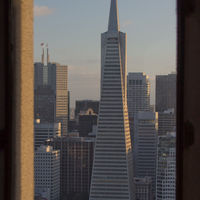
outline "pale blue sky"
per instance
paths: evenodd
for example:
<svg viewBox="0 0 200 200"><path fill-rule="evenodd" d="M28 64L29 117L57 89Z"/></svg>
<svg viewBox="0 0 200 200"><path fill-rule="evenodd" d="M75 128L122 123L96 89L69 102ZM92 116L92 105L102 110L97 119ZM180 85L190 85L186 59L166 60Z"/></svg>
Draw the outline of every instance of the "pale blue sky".
<svg viewBox="0 0 200 200"><path fill-rule="evenodd" d="M99 99L100 73L100 33L107 31L108 18L109 14L110 0L35 0L35 61L39 61L41 56L41 50L40 43L44 42L49 44L51 61L69 66L69 87L72 97L71 101L73 106L76 99ZM150 76L151 80L151 101L154 102L154 91L155 89L154 78L156 74L166 74L175 71L176 59L176 5L175 0L118 0L120 23L120 30L127 33L127 42L128 72L144 72Z"/></svg>

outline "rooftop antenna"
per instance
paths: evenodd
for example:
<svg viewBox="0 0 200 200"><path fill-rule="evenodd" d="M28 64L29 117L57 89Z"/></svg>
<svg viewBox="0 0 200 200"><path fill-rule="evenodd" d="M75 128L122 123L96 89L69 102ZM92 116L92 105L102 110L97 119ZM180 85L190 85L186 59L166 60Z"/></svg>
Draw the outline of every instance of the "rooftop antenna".
<svg viewBox="0 0 200 200"><path fill-rule="evenodd" d="M49 51L48 47L48 43L46 44L47 52L47 66L50 62Z"/></svg>
<svg viewBox="0 0 200 200"><path fill-rule="evenodd" d="M44 64L44 43L41 43L42 49L42 55L41 59L43 66Z"/></svg>

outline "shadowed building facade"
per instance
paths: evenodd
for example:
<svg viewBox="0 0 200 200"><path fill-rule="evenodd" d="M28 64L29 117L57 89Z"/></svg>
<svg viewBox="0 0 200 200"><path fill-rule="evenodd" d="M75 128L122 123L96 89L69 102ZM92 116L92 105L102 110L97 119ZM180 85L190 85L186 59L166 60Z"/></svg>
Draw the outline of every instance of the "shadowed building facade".
<svg viewBox="0 0 200 200"><path fill-rule="evenodd" d="M97 124L97 116L98 118L97 114L94 113L92 109L89 109L87 112L79 114L79 123L78 128L79 136L82 137L87 137L89 133L91 133L93 130L93 126L96 126Z"/></svg>
<svg viewBox="0 0 200 200"><path fill-rule="evenodd" d="M156 174L156 161L157 145L157 141L158 119L158 113L152 112L143 112L141 111L136 114L134 118L134 135L133 148L134 170L134 176L138 178L143 178L147 176L151 177L152 179L152 183L153 195L155 196Z"/></svg>
<svg viewBox="0 0 200 200"><path fill-rule="evenodd" d="M35 118L36 120L38 118L45 122L61 122L62 135L66 135L68 127L68 83L68 66L64 66L57 63L50 63L48 49L47 47L47 60L45 64L44 59L44 49L43 47L42 62L40 63L34 63L34 75L35 81L34 79L35 104L34 108Z"/></svg>
<svg viewBox="0 0 200 200"><path fill-rule="evenodd" d="M88 111L88 109L92 109L94 112L94 113L98 115L99 111L99 101L89 100L80 100L76 101L75 115L75 119L78 119L78 117L80 113Z"/></svg>
<svg viewBox="0 0 200 200"><path fill-rule="evenodd" d="M117 0L111 0L110 16L109 21L108 31L101 35L101 94L99 114L94 158L90 194L90 200L108 200L112 199L119 200L133 200L133 171L132 154L130 132L127 106L126 85L127 84L126 79L126 34L119 31Z"/></svg>
<svg viewBox="0 0 200 200"><path fill-rule="evenodd" d="M134 182L135 192L136 193L135 196L135 200L153 200L152 185L152 179L149 177L145 177L143 178L134 178Z"/></svg>
<svg viewBox="0 0 200 200"><path fill-rule="evenodd" d="M156 112L162 112L169 109L175 109L176 111L176 74L172 73L173 74L163 75L157 75L156 78Z"/></svg>
<svg viewBox="0 0 200 200"><path fill-rule="evenodd" d="M34 118L37 119L41 119L39 120L43 123L55 123L56 119L56 95L51 86L47 85L39 85L41 86L37 86L37 87L34 91Z"/></svg>
<svg viewBox="0 0 200 200"><path fill-rule="evenodd" d="M41 145L35 152L34 161L34 172L35 188L35 192L36 192L43 189L45 190L49 190L50 198L47 200L60 200L60 152L59 150L55 150L50 146Z"/></svg>
<svg viewBox="0 0 200 200"><path fill-rule="evenodd" d="M61 123L41 123L40 120L35 120L34 125L34 148L35 150L45 143L46 140L50 138L56 137L60 137L61 135Z"/></svg>
<svg viewBox="0 0 200 200"><path fill-rule="evenodd" d="M176 130L176 115L174 109L170 109L168 110L167 110L163 112L159 112L158 115L158 136L165 135L168 133L166 132L175 132Z"/></svg>
<svg viewBox="0 0 200 200"><path fill-rule="evenodd" d="M56 150L60 150L61 158L60 168L61 174L61 183L60 181L61 189L61 200L72 200L74 199L83 200L86 196L88 200L89 195L91 179L94 148L95 140L94 138L89 138L64 136L62 137L58 137L50 139L45 143L51 146Z"/></svg>

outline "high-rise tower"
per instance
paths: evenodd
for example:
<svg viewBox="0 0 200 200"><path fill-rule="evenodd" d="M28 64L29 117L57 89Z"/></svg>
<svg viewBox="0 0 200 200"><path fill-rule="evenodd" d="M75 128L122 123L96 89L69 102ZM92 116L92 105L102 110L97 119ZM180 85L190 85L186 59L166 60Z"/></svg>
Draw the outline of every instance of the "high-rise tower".
<svg viewBox="0 0 200 200"><path fill-rule="evenodd" d="M158 113L152 112L142 112L142 111L137 113L134 117L134 134L133 149L134 171L134 176L136 177L143 178L147 176L151 177L152 181L152 182L153 195L155 195L156 173L156 162L157 144L157 140L158 118Z"/></svg>
<svg viewBox="0 0 200 200"><path fill-rule="evenodd" d="M166 110L173 109L176 111L176 76L178 76L174 73L166 75L160 75L156 76L156 112L162 112Z"/></svg>
<svg viewBox="0 0 200 200"><path fill-rule="evenodd" d="M134 115L139 111L150 111L150 88L149 77L144 73L130 73L128 74L127 89L127 97L129 116L129 120L132 119L133 119Z"/></svg>
<svg viewBox="0 0 200 200"><path fill-rule="evenodd" d="M130 134L127 105L126 88L126 34L119 31L119 22L118 15L117 0L111 0L110 16L109 20L108 31L102 34L101 39L101 95L98 124L98 130L96 138L95 151L91 184L90 195L90 200L108 200L112 199L119 200L133 200L133 171L132 154Z"/></svg>
<svg viewBox="0 0 200 200"><path fill-rule="evenodd" d="M34 68L34 75L35 79L34 83L35 97L35 117L39 118L43 121L52 123L53 122L61 122L62 131L62 135L66 135L68 127L68 66L64 66L57 63L51 63L50 60L48 45L47 48L46 58L46 62L44 62L44 47L43 50L42 59L42 63L35 63Z"/></svg>

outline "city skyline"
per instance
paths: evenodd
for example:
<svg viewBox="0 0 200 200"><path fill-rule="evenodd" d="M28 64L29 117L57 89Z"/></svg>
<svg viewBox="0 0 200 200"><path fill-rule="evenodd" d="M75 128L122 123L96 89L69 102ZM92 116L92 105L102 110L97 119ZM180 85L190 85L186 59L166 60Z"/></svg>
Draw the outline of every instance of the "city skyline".
<svg viewBox="0 0 200 200"><path fill-rule="evenodd" d="M58 62L69 66L69 88L71 92L71 102L73 107L76 99L99 99L100 77L100 58L99 33L103 31L107 25L105 22L108 15L109 0L97 1L85 0L84 2L79 0L75 1L67 1L61 0L58 2L51 0L45 1L35 0L35 61L41 61L41 51L40 42L49 43L50 51L50 60L53 62ZM127 0L126 3L119 1L120 15L120 24L124 31L128 33L128 72L144 72L150 76L151 90L151 103L153 103L155 98L155 75L163 74L167 74L175 70L176 42L176 27L175 2L171 0L167 2L162 2L155 0L150 2L135 0L136 1ZM92 42L88 43L89 39ZM138 12L142 10L144 12Z"/></svg>

